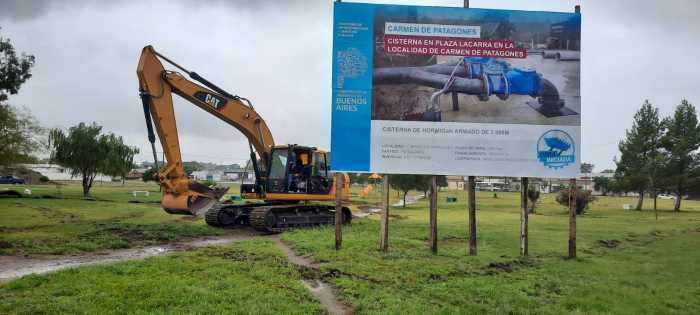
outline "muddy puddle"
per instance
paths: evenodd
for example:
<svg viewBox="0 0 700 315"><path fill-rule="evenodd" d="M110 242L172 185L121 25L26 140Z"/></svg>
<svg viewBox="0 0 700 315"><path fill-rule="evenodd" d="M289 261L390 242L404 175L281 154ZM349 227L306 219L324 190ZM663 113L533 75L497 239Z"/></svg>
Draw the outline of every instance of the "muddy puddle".
<svg viewBox="0 0 700 315"><path fill-rule="evenodd" d="M378 207L373 207L368 209L363 212L357 213L353 213L353 217L361 218L366 217L370 215L378 213L381 211L381 206L376 206ZM418 195L416 196L406 196L406 205L409 205L417 202L425 196L423 195ZM403 199L398 202L394 204L390 205L390 207L396 207L403 206L404 204Z"/></svg>
<svg viewBox="0 0 700 315"><path fill-rule="evenodd" d="M316 279L304 279L299 281L308 288L311 293L321 301L321 305L329 310L329 314L347 314L347 307L338 300L330 284ZM322 266L314 261L310 258L296 255L293 249L280 240L280 235L270 235L266 236L273 241L278 248L282 249L292 263L301 266L318 269Z"/></svg>
<svg viewBox="0 0 700 315"><path fill-rule="evenodd" d="M35 258L26 259L21 257L9 256L0 256L0 282L7 282L15 278L34 273L38 274L56 271L63 269L87 265L108 263L127 260L141 259L199 247L203 247L211 245L223 245L232 243L233 241L248 240L259 234L248 231L240 231L246 233L241 233L217 237L212 237L192 238L184 241L161 245L145 247L102 251L86 255L64 256L51 256L43 259Z"/></svg>

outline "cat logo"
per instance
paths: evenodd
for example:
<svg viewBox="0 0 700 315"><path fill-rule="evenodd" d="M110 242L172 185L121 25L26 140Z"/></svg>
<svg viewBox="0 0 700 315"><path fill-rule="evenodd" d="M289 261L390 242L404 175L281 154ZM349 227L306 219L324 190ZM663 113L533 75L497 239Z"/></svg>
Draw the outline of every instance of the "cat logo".
<svg viewBox="0 0 700 315"><path fill-rule="evenodd" d="M212 94L207 94L205 98L205 103L207 103L211 105L216 108L218 103L219 103L219 100L211 95Z"/></svg>
<svg viewBox="0 0 700 315"><path fill-rule="evenodd" d="M219 111L226 107L228 100L216 95L202 91L197 91L194 95L195 98L205 103Z"/></svg>

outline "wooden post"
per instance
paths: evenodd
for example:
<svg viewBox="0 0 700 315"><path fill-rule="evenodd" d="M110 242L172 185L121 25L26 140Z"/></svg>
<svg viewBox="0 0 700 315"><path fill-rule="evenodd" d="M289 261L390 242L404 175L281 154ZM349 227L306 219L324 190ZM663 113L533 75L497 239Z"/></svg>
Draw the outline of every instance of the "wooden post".
<svg viewBox="0 0 700 315"><path fill-rule="evenodd" d="M528 211L527 207L528 203L528 185L529 179L526 177L522 177L521 180L521 234L520 241L521 239L520 247L521 255L528 255Z"/></svg>
<svg viewBox="0 0 700 315"><path fill-rule="evenodd" d="M568 245L569 253L569 258L576 258L576 200L574 192L576 188L576 179L570 179L569 192L569 201L570 205L569 212L569 241Z"/></svg>
<svg viewBox="0 0 700 315"><path fill-rule="evenodd" d="M475 211L475 187L476 185L475 180L475 176L468 176L469 212L469 227L470 249L470 254L475 255L477 254L476 222Z"/></svg>
<svg viewBox="0 0 700 315"><path fill-rule="evenodd" d="M389 183L389 174L385 174L382 178L382 201L381 214L380 247L380 252L388 252L388 235L389 213L389 194L390 190Z"/></svg>
<svg viewBox="0 0 700 315"><path fill-rule="evenodd" d="M335 172L335 187L336 191L335 196L335 247L336 251L340 250L342 243L342 188L344 184L343 182L344 178L343 173L339 172Z"/></svg>
<svg viewBox="0 0 700 315"><path fill-rule="evenodd" d="M433 254L437 252L437 175L431 175L430 178L430 236L429 238L430 250Z"/></svg>
<svg viewBox="0 0 700 315"><path fill-rule="evenodd" d="M569 253L569 258L577 258L576 247L576 199L573 193L573 189L576 188L576 179L570 179L569 192L569 202L570 206L569 211L569 241L568 245ZM575 13L580 13L580 5L575 5Z"/></svg>

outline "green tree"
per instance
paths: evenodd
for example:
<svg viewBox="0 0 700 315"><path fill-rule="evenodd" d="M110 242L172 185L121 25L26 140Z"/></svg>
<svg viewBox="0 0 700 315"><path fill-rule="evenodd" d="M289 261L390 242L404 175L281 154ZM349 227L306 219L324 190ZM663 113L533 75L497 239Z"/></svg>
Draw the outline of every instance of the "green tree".
<svg viewBox="0 0 700 315"><path fill-rule="evenodd" d="M124 144L122 138L111 133L105 136L108 137L106 144L110 147L107 148L107 155L104 161L104 164L101 172L106 175L114 177L121 177L123 186L125 185L125 175L136 167L133 162L134 155L139 153L139 148L128 146Z"/></svg>
<svg viewBox="0 0 700 315"><path fill-rule="evenodd" d="M367 173L359 173L357 179L356 178L356 183L363 185L367 184L368 178L373 174Z"/></svg>
<svg viewBox="0 0 700 315"><path fill-rule="evenodd" d="M349 174L348 172L349 180L349 181L351 185L357 183L358 175L358 173L350 172Z"/></svg>
<svg viewBox="0 0 700 315"><path fill-rule="evenodd" d="M572 189L567 188L563 190L556 196L555 200L560 204L569 207L569 198L570 190L574 195L575 200L576 198L576 213L580 215L585 213L589 208L592 203L597 200L597 197L593 196L590 190L582 190L577 187L575 187Z"/></svg>
<svg viewBox="0 0 700 315"><path fill-rule="evenodd" d="M121 138L112 134L101 134L102 127L95 124L87 125L81 123L66 131L57 128L50 131L51 151L51 162L70 169L73 176L81 176L84 196L88 195L94 179L98 173L108 174L116 170L117 156L128 158L129 154L117 154L111 151L130 152L133 159L133 149L124 145ZM126 164L126 161L120 162Z"/></svg>
<svg viewBox="0 0 700 315"><path fill-rule="evenodd" d="M622 190L619 184L622 182L613 181L611 180L608 184L608 191L611 192L611 196L613 196L617 194L621 194Z"/></svg>
<svg viewBox="0 0 700 315"><path fill-rule="evenodd" d="M527 206L528 210L528 213L536 213L537 208L539 204L540 192L539 190L529 187L527 193L527 197L529 200L529 202Z"/></svg>
<svg viewBox="0 0 700 315"><path fill-rule="evenodd" d="M0 105L0 164L6 165L10 164L31 162L37 158L33 157L38 153L44 152L46 131L32 114L30 110L26 108L19 109L10 105Z"/></svg>
<svg viewBox="0 0 700 315"><path fill-rule="evenodd" d="M607 195L609 188L608 186L610 182L610 179L606 177L603 176L593 177L594 185L594 190L601 191L601 192L603 196L607 196Z"/></svg>
<svg viewBox="0 0 700 315"><path fill-rule="evenodd" d="M436 181L437 179L437 184L439 192L443 187L448 187L447 177L444 175L438 175Z"/></svg>
<svg viewBox="0 0 700 315"><path fill-rule="evenodd" d="M588 163L584 163L586 162L582 163L581 162L580 171L582 173L592 173L595 166L595 165Z"/></svg>
<svg viewBox="0 0 700 315"><path fill-rule="evenodd" d="M615 177L625 181L628 191L635 191L640 195L636 209L641 210L644 194L649 190L649 185L648 180L644 173L644 168L652 157L656 155L660 148L664 129L660 122L658 114L658 108L654 108L647 100L637 112L636 112L631 130L627 130L625 140L621 140L618 147L622 154L619 160L615 159L616 167Z"/></svg>
<svg viewBox="0 0 700 315"><path fill-rule="evenodd" d="M667 171L668 163L668 155L658 151L654 156L653 154L644 169L643 172L647 178L654 201L654 208L656 219L658 219L657 210L657 200L658 192L663 189L666 184L668 177Z"/></svg>
<svg viewBox="0 0 700 315"><path fill-rule="evenodd" d="M423 191L425 196L427 196L427 192L430 188L430 176L428 175L412 175L415 176L414 190Z"/></svg>
<svg viewBox="0 0 700 315"><path fill-rule="evenodd" d="M611 169L605 169L600 173L615 173L615 170Z"/></svg>
<svg viewBox="0 0 700 315"><path fill-rule="evenodd" d="M664 119L664 124L668 130L661 140L663 148L667 151L668 155L667 173L668 177L668 189L677 195L674 211L680 211L681 200L683 195L691 192L696 184L700 161L699 157L696 151L700 148L700 128L694 106L684 99L676 108L674 116Z"/></svg>
<svg viewBox="0 0 700 315"><path fill-rule="evenodd" d="M188 178L192 175L193 172L198 171L198 167L194 164L189 162L183 166L183 169L186 174L187 174Z"/></svg>
<svg viewBox="0 0 700 315"><path fill-rule="evenodd" d="M621 197L624 193L626 195L630 190L627 182L623 180L619 179L614 179L616 180L611 180L608 184L608 189L611 193L620 195Z"/></svg>
<svg viewBox="0 0 700 315"><path fill-rule="evenodd" d="M399 190L403 192L403 200L404 208L406 205L406 196L409 191L415 189L417 184L420 185L419 181L426 181L421 177L425 175L422 175L395 174L397 175L391 175L389 182L390 182L390 188ZM421 190L423 186L420 186Z"/></svg>
<svg viewBox="0 0 700 315"><path fill-rule="evenodd" d="M150 168L142 173L142 181L146 182L155 181L157 180L154 177L157 171L156 168Z"/></svg>
<svg viewBox="0 0 700 315"><path fill-rule="evenodd" d="M10 43L10 39L4 40L0 37L0 104L8 99L8 95L13 95L18 93L22 84L24 84L31 76L31 70L35 63L35 56L23 53L19 57Z"/></svg>

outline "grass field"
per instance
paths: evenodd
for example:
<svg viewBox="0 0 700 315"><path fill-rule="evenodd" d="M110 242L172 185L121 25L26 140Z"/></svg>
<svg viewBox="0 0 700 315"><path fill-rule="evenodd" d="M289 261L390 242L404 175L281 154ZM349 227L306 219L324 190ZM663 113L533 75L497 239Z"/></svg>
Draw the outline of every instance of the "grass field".
<svg viewBox="0 0 700 315"><path fill-rule="evenodd" d="M113 264L66 269L59 272L45 275L29 275L7 284L0 284L0 314L129 314L140 313L173 314L316 314L324 312L316 299L298 280L301 276L298 267L284 260L282 252L266 239L258 239L250 241L236 243L230 246L210 247L142 260L117 262Z"/></svg>
<svg viewBox="0 0 700 315"><path fill-rule="evenodd" d="M0 199L0 254L33 256L47 254L72 254L95 251L100 249L129 247L136 244L145 245L176 240L184 236L220 235L226 232L207 226L201 217L192 222L193 217L172 216L165 213L160 205L161 193L158 192L158 186L139 184L124 187L120 184L102 187L92 187L89 197L83 197L81 185L63 185L60 195L54 186L44 185L0 186L8 189L27 188L33 193L22 198ZM133 190L149 190L149 198L141 194L133 198Z"/></svg>
<svg viewBox="0 0 700 315"><path fill-rule="evenodd" d="M477 218L478 256L469 256L467 194L462 191L446 191L439 194L438 226L439 252L435 255L428 253L429 221L427 200L402 208L393 208L390 213L398 216L390 220L389 253L379 253L379 216L356 222L344 230L344 249L336 253L333 246L333 228L329 227L284 234L282 238L300 253L328 263L324 267L343 270L347 275L331 281L342 292L341 297L359 313L425 313L452 314L479 313L530 314L575 312L587 314L594 313L696 313L700 306L700 279L697 262L700 258L700 212L660 212L658 222L651 211L621 211L622 203L632 203L634 198L602 197L587 214L578 217L578 238L579 260L565 260L568 241L568 210L554 201L554 195L544 195L538 214L530 215L530 256L519 256L519 193L501 193L495 200L492 193L477 192ZM683 209L700 209L700 202L684 201ZM659 208L672 209L672 200L659 201ZM457 203L444 203L446 196L458 197ZM644 208L648 210L654 200L647 200Z"/></svg>
<svg viewBox="0 0 700 315"><path fill-rule="evenodd" d="M578 217L578 259L567 261L568 210L554 202L554 195L544 195L537 214L530 214L530 256L519 256L519 194L477 192L477 222L478 256L469 255L468 236L467 194L463 191L444 191L439 194L438 227L438 254L428 253L428 201L423 200L403 208L391 208L389 253L379 253L379 215L357 220L343 230L343 249L335 252L333 226L300 230L282 235L282 239L299 253L324 264L318 274L334 285L339 297L356 314L463 314L467 313L542 314L578 313L585 314L695 314L700 307L700 277L697 266L700 259L700 202L683 201L682 212L659 211L657 221L652 210L653 200L645 200L644 211L621 210L623 203L636 203L634 198L601 197L586 214ZM316 301L297 280L303 278L306 271L289 263L267 239L256 239L227 246L206 248L138 261L76 268L43 275L31 275L0 286L0 313L268 313L324 313ZM109 248L109 243L86 238L85 235L122 235L111 230L137 227L146 234L164 233L172 237L224 233L206 226L202 221L187 221L164 213L157 203L130 203L132 187L95 187L91 197L98 201L85 200L77 187L74 194L64 187L62 195L71 199L0 199L1 240L21 243L5 255L41 255L61 246L73 252L80 252L77 241ZM380 200L355 198L349 205L354 211L375 205ZM65 213L64 223L43 213L41 206ZM51 194L52 187L41 188L37 186L31 196ZM673 201L659 200L659 209L672 209ZM155 193L148 198L139 197L141 201L158 201L159 195ZM458 203L444 202L446 196L457 197ZM63 240L57 245L45 243L52 238ZM168 241L168 237L153 237L154 241ZM392 191L392 203L400 200ZM100 301L93 303L80 303L85 300Z"/></svg>

